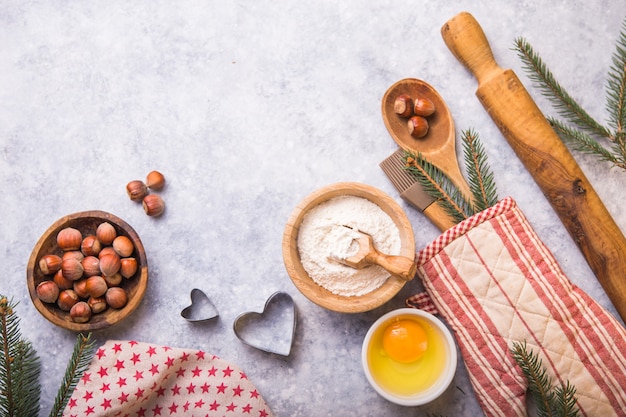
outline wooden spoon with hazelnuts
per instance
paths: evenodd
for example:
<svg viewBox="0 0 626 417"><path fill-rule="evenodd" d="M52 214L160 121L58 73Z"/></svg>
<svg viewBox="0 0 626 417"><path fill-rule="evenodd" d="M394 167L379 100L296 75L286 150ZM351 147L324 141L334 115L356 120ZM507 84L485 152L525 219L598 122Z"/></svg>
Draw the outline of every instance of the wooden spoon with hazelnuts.
<svg viewBox="0 0 626 417"><path fill-rule="evenodd" d="M403 149L415 153L419 153L445 173L465 196L471 196L469 186L461 173L456 153L455 142L456 137L454 123L451 113L444 100L432 86L419 79L408 78L399 81L392 85L383 96L382 105L382 114L384 122L390 134L396 143Z"/></svg>

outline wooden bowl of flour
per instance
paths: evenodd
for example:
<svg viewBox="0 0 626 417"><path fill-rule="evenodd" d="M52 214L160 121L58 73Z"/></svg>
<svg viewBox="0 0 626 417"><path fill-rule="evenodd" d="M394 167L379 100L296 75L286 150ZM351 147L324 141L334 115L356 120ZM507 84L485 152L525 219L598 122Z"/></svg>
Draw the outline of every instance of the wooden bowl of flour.
<svg viewBox="0 0 626 417"><path fill-rule="evenodd" d="M332 276L328 282L325 274L322 278L318 278L318 271L312 269L307 262L307 268L303 264L303 258L310 257L308 253L301 254L304 244L299 245L299 234L307 232L306 228L310 227L312 213L318 213L321 207L327 208L340 200L354 199L354 203L377 206L380 210L361 221L372 224L377 233L371 233L375 241L383 234L386 240L392 241L398 252L389 254L403 256L415 260L415 242L412 227L406 215L399 205L388 195L372 186L353 182L343 182L329 185L314 192L302 200L295 208L288 219L283 235L282 251L285 267L291 279L300 292L317 305L334 311L346 313L358 313L372 310L386 303L398 293L407 281L388 273L383 278L377 275L377 279L382 279L382 284L370 290L366 286L357 294L350 294L350 285L358 286L363 284L356 281L345 281L341 289L335 288ZM341 217L350 215L342 211L333 212L332 210L326 215L333 219L335 215L340 222L346 220ZM353 214L354 221L358 221L362 213ZM376 226L380 220L381 227ZM391 227L386 226L391 222Z"/></svg>

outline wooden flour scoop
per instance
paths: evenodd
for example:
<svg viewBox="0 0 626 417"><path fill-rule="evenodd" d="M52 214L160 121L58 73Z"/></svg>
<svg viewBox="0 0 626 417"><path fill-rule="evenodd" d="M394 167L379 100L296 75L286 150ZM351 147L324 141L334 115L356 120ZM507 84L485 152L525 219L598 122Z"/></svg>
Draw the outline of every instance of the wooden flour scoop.
<svg viewBox="0 0 626 417"><path fill-rule="evenodd" d="M347 266L357 269L362 269L371 265L377 265L383 268L390 273L404 280L408 281L414 278L416 271L416 265L414 261L409 258L402 256L389 255L380 252L375 248L372 237L370 235L346 226L338 226L347 228L353 236L353 243L358 244L358 250L355 254L345 257L341 255L333 254L328 255L331 259Z"/></svg>
<svg viewBox="0 0 626 417"><path fill-rule="evenodd" d="M471 14L464 11L445 23L441 31L445 43L458 60L475 75L478 81L477 96L506 139L531 174L576 243L623 320L626 322L626 239L573 157L553 129L513 71L500 68L495 61L489 44L481 27Z"/></svg>

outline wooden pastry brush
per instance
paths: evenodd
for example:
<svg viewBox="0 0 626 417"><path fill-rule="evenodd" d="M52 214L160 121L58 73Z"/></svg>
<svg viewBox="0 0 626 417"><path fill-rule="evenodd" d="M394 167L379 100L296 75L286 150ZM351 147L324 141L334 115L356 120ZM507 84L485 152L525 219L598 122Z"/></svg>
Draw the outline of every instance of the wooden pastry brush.
<svg viewBox="0 0 626 417"><path fill-rule="evenodd" d="M436 204L434 199L425 191L420 183L410 173L406 171L403 159L403 150L400 148L379 164L381 168L400 194L403 199L426 215L432 222L437 227L443 232L456 224L440 205Z"/></svg>

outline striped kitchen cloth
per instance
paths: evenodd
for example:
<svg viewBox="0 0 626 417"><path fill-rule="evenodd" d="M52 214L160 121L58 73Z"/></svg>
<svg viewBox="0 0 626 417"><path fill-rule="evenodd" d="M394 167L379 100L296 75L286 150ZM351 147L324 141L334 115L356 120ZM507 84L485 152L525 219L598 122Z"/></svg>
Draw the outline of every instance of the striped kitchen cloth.
<svg viewBox="0 0 626 417"><path fill-rule="evenodd" d="M626 416L626 330L615 318L584 292L570 282L549 250L538 237L513 199L509 197L490 208L460 223L444 233L417 255L418 273L432 304L453 330L480 405L487 416L514 417L527 415L525 396L527 391L526 380L510 353L513 342L525 342L528 349L538 354L552 379L557 384L568 381L576 387L578 403L582 416ZM430 305L422 298L415 296L406 301L410 305Z"/></svg>

